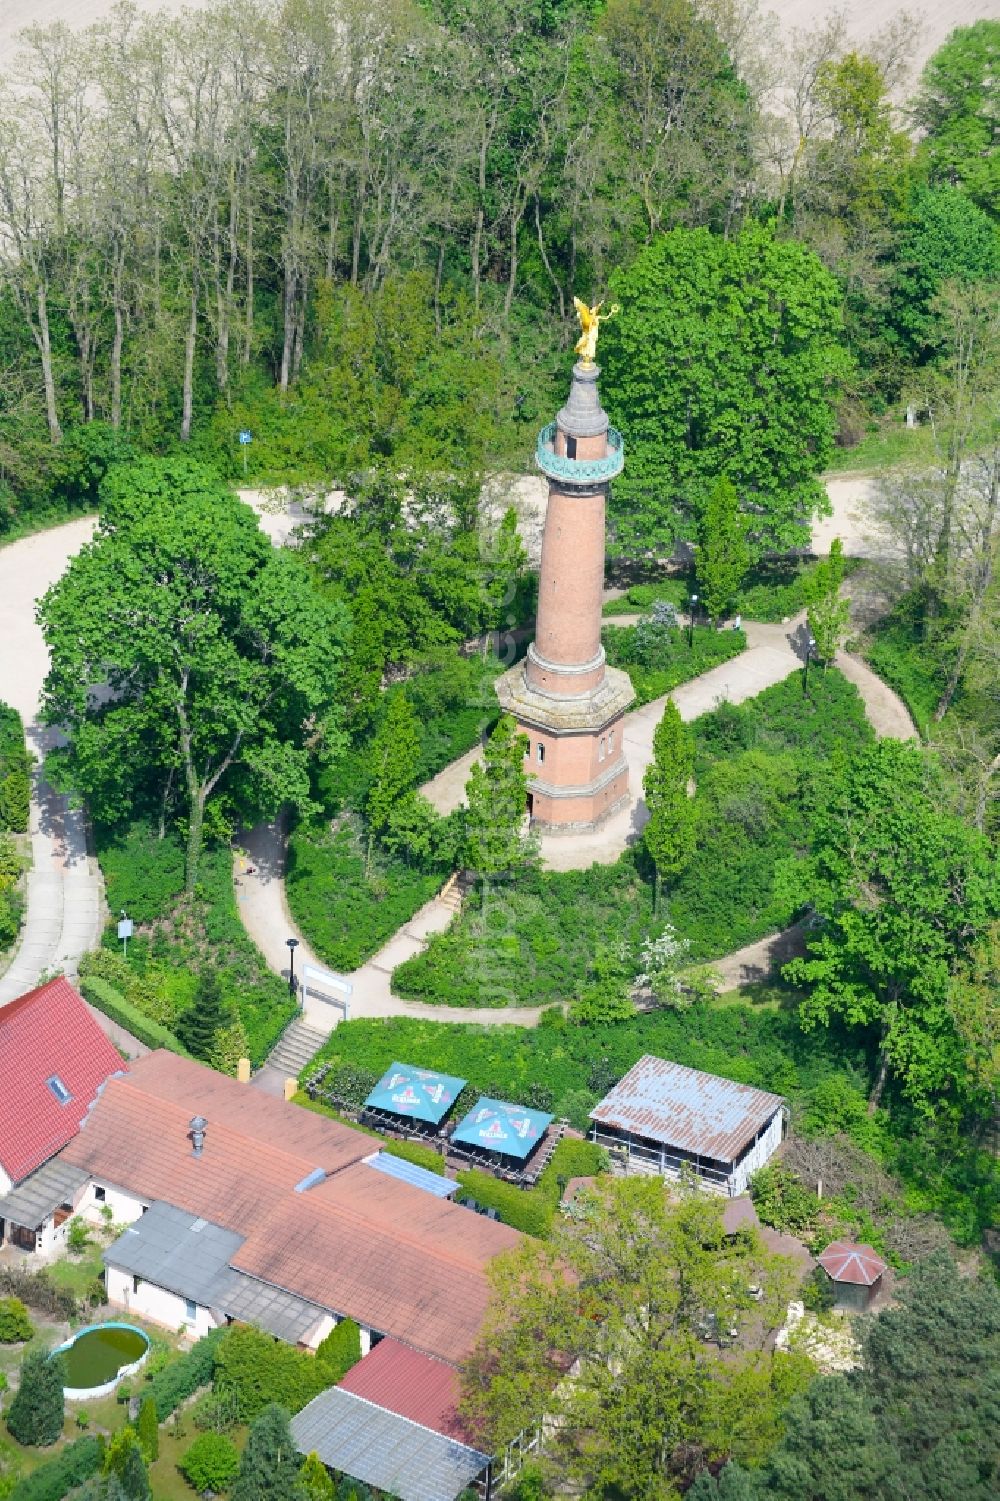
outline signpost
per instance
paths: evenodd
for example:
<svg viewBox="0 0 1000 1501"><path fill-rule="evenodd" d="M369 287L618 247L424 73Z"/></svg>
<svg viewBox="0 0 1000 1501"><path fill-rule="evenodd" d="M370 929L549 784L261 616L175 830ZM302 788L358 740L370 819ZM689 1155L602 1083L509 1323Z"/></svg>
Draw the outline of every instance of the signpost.
<svg viewBox="0 0 1000 1501"><path fill-rule="evenodd" d="M133 921L127 915L125 909L121 909L121 918L117 926L117 936L123 941L123 956L127 958L127 942L129 938L133 936Z"/></svg>
<svg viewBox="0 0 1000 1501"><path fill-rule="evenodd" d="M239 431L238 437L243 453L243 461L244 475L246 478L247 472L247 449L253 440L253 434L248 430L244 429Z"/></svg>

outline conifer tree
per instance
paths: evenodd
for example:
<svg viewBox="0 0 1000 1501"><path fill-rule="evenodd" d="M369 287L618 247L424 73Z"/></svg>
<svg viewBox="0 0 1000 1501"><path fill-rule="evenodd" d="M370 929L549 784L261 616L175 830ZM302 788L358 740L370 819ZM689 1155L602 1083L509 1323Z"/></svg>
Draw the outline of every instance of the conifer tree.
<svg viewBox="0 0 1000 1501"><path fill-rule="evenodd" d="M528 745L527 737L518 731L514 718L503 714L486 745L483 762L473 765L467 787L467 852L469 863L482 879L484 908L486 904L490 882L508 875L532 861L534 854L533 842L522 833L528 787L525 771L525 755Z"/></svg>
<svg viewBox="0 0 1000 1501"><path fill-rule="evenodd" d="M300 1473L300 1477L306 1501L335 1501L336 1489L331 1476L315 1452L311 1452L303 1462Z"/></svg>
<svg viewBox="0 0 1000 1501"><path fill-rule="evenodd" d="M273 1403L264 1408L253 1424L242 1458L239 1472L231 1492L231 1501L305 1501L305 1492L299 1469L299 1458L291 1434L287 1410Z"/></svg>
<svg viewBox="0 0 1000 1501"><path fill-rule="evenodd" d="M658 909L663 878L680 874L693 856L695 835L693 802L688 796L688 785L694 770L694 747L690 732L683 722L673 701L668 699L653 738L653 758L644 775L643 785L649 818L644 834L646 847L655 867L656 877L655 905Z"/></svg>
<svg viewBox="0 0 1000 1501"><path fill-rule="evenodd" d="M200 975L193 1003L179 1018L175 1030L176 1036L194 1057L205 1061L209 1060L217 1032L226 1024L226 1013L219 975L214 969L207 969Z"/></svg>
<svg viewBox="0 0 1000 1501"><path fill-rule="evenodd" d="M720 620L735 600L751 561L745 521L740 512L736 489L728 478L722 474L715 482L701 516L698 530L697 577L708 616L714 621Z"/></svg>
<svg viewBox="0 0 1000 1501"><path fill-rule="evenodd" d="M19 1443L29 1446L48 1446L61 1436L65 1411L64 1392L65 1365L61 1358L48 1356L45 1351L35 1350L26 1354L21 1366L20 1383L7 1414L7 1428Z"/></svg>
<svg viewBox="0 0 1000 1501"><path fill-rule="evenodd" d="M136 1427L136 1431L142 1451L147 1463L153 1463L159 1456L159 1431L156 1407L152 1396L145 1396L141 1402Z"/></svg>

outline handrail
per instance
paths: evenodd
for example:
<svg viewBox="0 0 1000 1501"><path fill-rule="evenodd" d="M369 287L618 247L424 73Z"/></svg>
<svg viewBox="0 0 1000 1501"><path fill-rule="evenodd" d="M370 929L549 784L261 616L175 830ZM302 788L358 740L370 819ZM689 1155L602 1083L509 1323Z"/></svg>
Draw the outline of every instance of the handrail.
<svg viewBox="0 0 1000 1501"><path fill-rule="evenodd" d="M536 447L536 464L549 478L584 485L607 482L621 472L624 464L624 441L621 433L613 427L609 427L606 434L609 452L602 458L572 458L556 453L554 446L556 423L552 422L540 431Z"/></svg>

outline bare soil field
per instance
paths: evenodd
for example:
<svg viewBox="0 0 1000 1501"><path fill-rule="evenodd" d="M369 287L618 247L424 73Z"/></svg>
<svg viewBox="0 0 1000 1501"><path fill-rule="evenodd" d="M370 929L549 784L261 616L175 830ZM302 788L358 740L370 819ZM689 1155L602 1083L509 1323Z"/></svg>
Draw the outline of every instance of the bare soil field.
<svg viewBox="0 0 1000 1501"><path fill-rule="evenodd" d="M924 4L907 5L899 0L856 0L839 8L834 0L764 0L760 9L776 14L783 36L792 28L808 29L820 23L833 9L844 8L848 13L852 35L860 41L881 28L903 9L921 17L921 30L914 47L913 76L954 27L969 24L978 19L1000 17L1000 0L925 0ZM26 26L61 20L80 28L108 14L115 0L0 0L0 67L6 67L16 53L16 34ZM185 8L185 0L136 0L141 11L162 10L175 14ZM200 0L188 0L188 8L197 9Z"/></svg>

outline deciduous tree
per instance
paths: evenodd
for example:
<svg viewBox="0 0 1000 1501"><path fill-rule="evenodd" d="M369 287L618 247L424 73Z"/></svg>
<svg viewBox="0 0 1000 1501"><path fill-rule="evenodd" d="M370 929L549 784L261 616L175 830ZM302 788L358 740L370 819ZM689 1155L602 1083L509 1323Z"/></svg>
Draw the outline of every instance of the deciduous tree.
<svg viewBox="0 0 1000 1501"><path fill-rule="evenodd" d="M850 603L840 592L845 576L842 541L834 537L828 558L819 563L809 578L807 596L807 620L809 629L816 643L816 653L825 666L832 661L840 647L850 614Z"/></svg>

